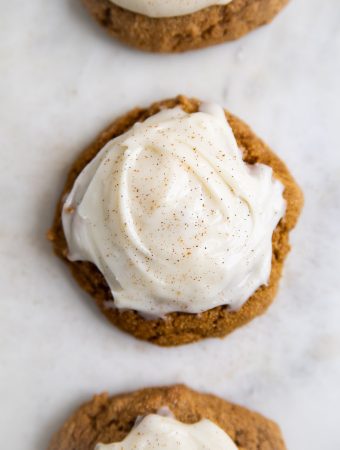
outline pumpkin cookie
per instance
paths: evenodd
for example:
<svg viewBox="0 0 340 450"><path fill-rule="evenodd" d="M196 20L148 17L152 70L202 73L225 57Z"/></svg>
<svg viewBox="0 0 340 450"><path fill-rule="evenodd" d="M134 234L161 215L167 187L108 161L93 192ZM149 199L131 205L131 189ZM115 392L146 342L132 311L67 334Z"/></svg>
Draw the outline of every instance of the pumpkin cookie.
<svg viewBox="0 0 340 450"><path fill-rule="evenodd" d="M89 402L79 408L53 437L48 450L106 450L139 448L137 444L143 439L148 439L149 446L154 442L163 444L162 448L171 448L171 439L176 431L180 431L176 447L182 445L193 437L197 446L184 448L209 448L228 450L238 449L251 450L285 450L285 445L279 428L275 423L261 415L212 395L196 392L182 385L145 389L130 393L110 397L106 394L96 396ZM112 445L124 440L124 446ZM171 418L161 419L165 415ZM197 443L201 443L201 447Z"/></svg>
<svg viewBox="0 0 340 450"><path fill-rule="evenodd" d="M303 203L302 194L283 162L239 119L217 106L181 96L156 103L145 109L136 108L112 123L77 159L71 168L48 237L52 241L55 253L65 261L80 286L91 295L101 310L112 323L138 338L164 346L185 344L207 337L222 337L264 312L273 300L278 286L284 260L289 250L289 232L295 225Z"/></svg>
<svg viewBox="0 0 340 450"><path fill-rule="evenodd" d="M94 18L113 36L125 42L142 50L157 52L178 52L205 47L239 38L254 29L271 21L276 14L287 4L288 0L191 0L187 1L179 0L168 2L161 0L81 0Z"/></svg>

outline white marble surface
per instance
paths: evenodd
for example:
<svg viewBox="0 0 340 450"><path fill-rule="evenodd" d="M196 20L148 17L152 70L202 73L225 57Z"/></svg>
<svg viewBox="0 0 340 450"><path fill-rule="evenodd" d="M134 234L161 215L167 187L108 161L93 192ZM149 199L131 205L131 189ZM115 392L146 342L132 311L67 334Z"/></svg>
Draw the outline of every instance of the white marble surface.
<svg viewBox="0 0 340 450"><path fill-rule="evenodd" d="M287 9L270 25L237 42L183 55L163 56L139 53L111 40L88 18L77 0L0 1L0 91L1 211L0 234L1 251L0 400L0 426L1 448L13 450L45 450L50 436L75 406L96 392L107 390L113 393L156 384L185 382L198 389L211 391L271 416L280 423L290 450L340 450L339 412L340 396L340 326L339 270L340 172L339 134L340 0L293 0ZM51 222L55 203L63 184L66 169L81 149L114 117L138 104L142 104L181 93L219 102L243 118L286 160L305 192L306 203L302 219L292 237L293 249L287 263L277 300L267 314L223 340L211 340L180 348L162 349L135 340L110 326L72 280L63 264L53 257L44 234Z"/></svg>

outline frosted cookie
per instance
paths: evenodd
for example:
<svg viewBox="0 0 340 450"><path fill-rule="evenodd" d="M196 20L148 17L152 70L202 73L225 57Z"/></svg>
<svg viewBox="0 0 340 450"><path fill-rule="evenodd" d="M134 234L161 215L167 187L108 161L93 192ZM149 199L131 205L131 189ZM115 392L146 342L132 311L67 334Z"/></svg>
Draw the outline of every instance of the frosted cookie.
<svg viewBox="0 0 340 450"><path fill-rule="evenodd" d="M288 0L164 0L82 0L84 4L92 15L111 35L120 39L128 44L143 50L157 52L179 52L204 47L239 38L254 29L271 21L276 14L287 4Z"/></svg>
<svg viewBox="0 0 340 450"><path fill-rule="evenodd" d="M302 204L302 194L283 162L240 120L218 106L181 97L156 103L145 109L135 109L112 123L77 159L71 169L49 235L56 253L67 263L79 285L90 294L107 318L115 325L139 338L161 345L177 345L196 341L205 337L221 337L265 311L275 296L285 258L289 250L289 231L295 226Z"/></svg>
<svg viewBox="0 0 340 450"><path fill-rule="evenodd" d="M210 450L286 450L279 427L275 423L259 414L211 395L196 392L182 385L168 387L143 389L135 392L110 397L106 394L96 396L89 402L79 408L53 437L48 450L130 450L142 448L155 449Z"/></svg>

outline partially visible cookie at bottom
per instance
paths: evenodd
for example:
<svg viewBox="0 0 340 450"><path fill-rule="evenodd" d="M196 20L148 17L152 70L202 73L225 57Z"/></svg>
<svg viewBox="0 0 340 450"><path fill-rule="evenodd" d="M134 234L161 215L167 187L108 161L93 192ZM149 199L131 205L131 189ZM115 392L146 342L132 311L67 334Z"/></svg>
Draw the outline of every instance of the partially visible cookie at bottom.
<svg viewBox="0 0 340 450"><path fill-rule="evenodd" d="M183 16L155 18L133 12L118 6L109 0L81 0L89 12L109 34L130 45L145 51L158 52L181 52L205 47L237 39L251 31L271 21L288 2L288 0L234 0L226 5L215 5Z"/></svg>
<svg viewBox="0 0 340 450"><path fill-rule="evenodd" d="M198 423L201 419L207 419L214 423L226 432L240 450L282 450L286 449L280 430L277 424L259 414L210 394L196 392L183 385L174 385L176 386L143 389L130 393L122 394L111 397L107 394L103 394L96 396L90 401L79 408L53 437L47 450L94 450L96 443L107 444L123 440L132 429L138 417L156 413L162 408L167 407L178 421L188 424Z"/></svg>

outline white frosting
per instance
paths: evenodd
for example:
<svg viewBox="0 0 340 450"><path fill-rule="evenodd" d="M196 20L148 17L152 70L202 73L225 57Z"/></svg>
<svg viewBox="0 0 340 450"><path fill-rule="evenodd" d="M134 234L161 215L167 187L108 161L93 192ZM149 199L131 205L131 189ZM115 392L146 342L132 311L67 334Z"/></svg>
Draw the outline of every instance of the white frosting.
<svg viewBox="0 0 340 450"><path fill-rule="evenodd" d="M94 450L156 450L160 449L165 450L237 450L236 446L229 436L220 428L209 420L204 419L197 423L189 425L180 422L172 418L152 414L145 417L138 425L134 427L123 441L106 445L102 444L98 444Z"/></svg>
<svg viewBox="0 0 340 450"><path fill-rule="evenodd" d="M151 17L171 17L191 14L199 10L215 5L224 5L229 3L233 0L109 0L113 3L125 9Z"/></svg>
<svg viewBox="0 0 340 450"><path fill-rule="evenodd" d="M272 233L284 213L283 185L273 178L271 167L260 164L250 165L243 162L241 153L222 109L218 105L204 104L198 113L188 114L178 107L162 111L143 122L135 124L129 131L109 142L79 175L64 205L62 219L69 250L69 260L92 261L103 274L113 294L114 304L108 301L108 307L131 309L157 316L176 311L198 313L220 305L228 305L234 309L238 308L262 285L267 283L270 275L272 251Z"/></svg>

